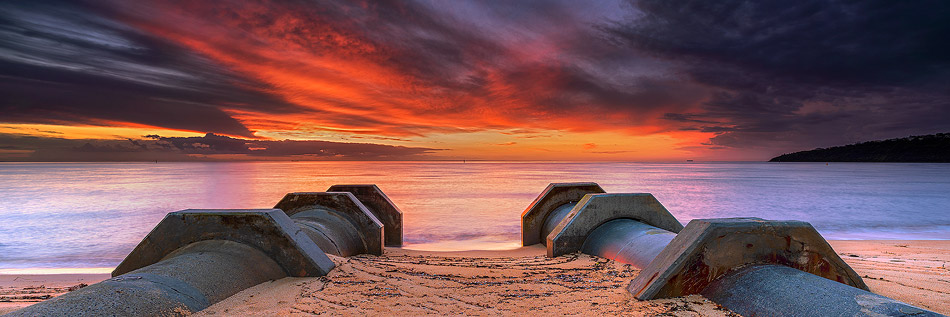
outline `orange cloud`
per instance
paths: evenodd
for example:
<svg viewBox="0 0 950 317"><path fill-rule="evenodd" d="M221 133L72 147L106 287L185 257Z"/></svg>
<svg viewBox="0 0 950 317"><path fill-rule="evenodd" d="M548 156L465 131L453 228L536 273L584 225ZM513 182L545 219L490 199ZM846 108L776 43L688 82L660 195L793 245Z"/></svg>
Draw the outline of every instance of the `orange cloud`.
<svg viewBox="0 0 950 317"><path fill-rule="evenodd" d="M947 113L946 60L932 53L930 38L946 38L932 9L904 4L887 11L858 6L855 15L830 4L809 7L824 13L804 22L790 14L776 20L775 12L793 10L795 6L750 5L740 18L701 6L685 6L650 0L626 3L562 1L277 1L106 0L87 2L12 2L0 17L11 31L0 34L9 58L4 59L0 124L41 124L62 128L76 126L93 135L105 135L117 128L142 131L227 135L252 140L298 140L348 142L371 140L385 145L447 149L426 154L437 158L658 160L687 158L762 159L791 150L945 130L947 121L933 113ZM880 20L895 21L892 29L878 31L880 37L846 36L867 34ZM840 45L809 45L823 35L849 39ZM723 18L753 22L698 25L695 21ZM881 38L898 44L879 50Z"/></svg>
<svg viewBox="0 0 950 317"><path fill-rule="evenodd" d="M179 43L247 76L268 85L267 92L299 107L296 111L275 113L263 108L225 106L228 113L252 130L273 132L306 129L320 129L359 134L404 136L497 129L533 128L576 132L618 130L633 134L649 134L668 130L658 118L672 107L690 106L698 100L694 92L680 91L663 95L655 90L629 93L619 88L602 86L594 76L557 58L570 50L570 35L537 40L529 45L493 42L476 34L447 25L436 25L408 12L394 12L370 5L361 6L330 3L321 8L293 6L278 2L251 3L239 2L156 3L153 7L159 13L126 16L127 21L149 32ZM437 50L441 44L456 50L447 56L432 57L458 59L453 61L423 59L429 53L418 50ZM408 25L391 26L392 18ZM412 46L430 40L429 46Z"/></svg>

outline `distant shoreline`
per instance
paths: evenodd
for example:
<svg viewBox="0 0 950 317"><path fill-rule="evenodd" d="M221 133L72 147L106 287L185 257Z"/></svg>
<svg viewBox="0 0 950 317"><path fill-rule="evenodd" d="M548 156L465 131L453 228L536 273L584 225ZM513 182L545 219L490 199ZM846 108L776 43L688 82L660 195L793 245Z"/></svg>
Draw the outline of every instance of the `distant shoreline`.
<svg viewBox="0 0 950 317"><path fill-rule="evenodd" d="M895 163L950 163L950 133L940 133L936 134L865 142L828 148L822 148L785 154L772 158L768 162L856 162Z"/></svg>

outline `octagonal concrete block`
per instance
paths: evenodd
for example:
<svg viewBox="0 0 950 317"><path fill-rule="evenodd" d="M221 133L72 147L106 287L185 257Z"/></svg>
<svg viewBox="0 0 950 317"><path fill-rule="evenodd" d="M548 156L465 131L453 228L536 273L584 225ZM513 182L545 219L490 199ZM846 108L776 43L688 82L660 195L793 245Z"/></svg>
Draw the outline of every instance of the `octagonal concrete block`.
<svg viewBox="0 0 950 317"><path fill-rule="evenodd" d="M770 221L757 218L726 218L722 219L693 219L670 243L628 286L628 291L641 300L682 296L699 293L715 280L727 273L750 265L765 264L776 264L790 267L864 290L868 289L861 278L836 253L832 248L809 223L798 221Z"/></svg>
<svg viewBox="0 0 950 317"><path fill-rule="evenodd" d="M617 219L631 219L675 233L683 229L682 224L650 193L611 193L609 194L588 194L584 196L547 237L547 256L554 257L579 251L592 231L604 223Z"/></svg>
<svg viewBox="0 0 950 317"><path fill-rule="evenodd" d="M402 211L374 184L352 185L342 185L338 184L330 187L326 192L350 192L371 211L384 226L384 236L385 246L401 246L403 238Z"/></svg>
<svg viewBox="0 0 950 317"><path fill-rule="evenodd" d="M190 209L170 213L154 228L117 267L112 273L114 277L158 262L176 250L196 242L208 240L224 240L238 242L261 250L279 264L290 277L325 276L335 265L320 248L298 228L296 224L283 212L277 209L250 209L212 210Z"/></svg>
<svg viewBox="0 0 950 317"><path fill-rule="evenodd" d="M542 228L549 213L559 206L572 202L576 202L582 199L586 194L597 193L606 193L598 184L591 182L579 182L577 183L550 183L542 192L527 208L522 214L522 237L523 245L526 246L541 243L545 237L541 237Z"/></svg>
<svg viewBox="0 0 950 317"><path fill-rule="evenodd" d="M305 212L332 212L349 221L359 231L355 233L363 243L363 252L376 255L382 255L384 248L384 226L365 205L360 202L351 192L306 192L302 193L288 193L274 208L282 210L293 219L295 214Z"/></svg>

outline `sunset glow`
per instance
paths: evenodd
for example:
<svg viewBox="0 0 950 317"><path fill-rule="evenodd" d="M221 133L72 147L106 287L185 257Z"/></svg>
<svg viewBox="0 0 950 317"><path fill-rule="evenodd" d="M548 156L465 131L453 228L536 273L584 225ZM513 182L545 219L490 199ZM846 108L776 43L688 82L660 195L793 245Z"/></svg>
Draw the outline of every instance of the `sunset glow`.
<svg viewBox="0 0 950 317"><path fill-rule="evenodd" d="M749 5L747 23L703 28L686 22L716 15L716 11L693 5L678 8L649 1L556 2L542 3L343 2L225 1L160 1L4 4L4 41L10 43L0 54L7 83L1 87L7 97L0 120L0 160L57 160L56 156L32 155L50 149L25 144L23 137L52 139L58 154L88 144L134 149L108 140L143 139L147 134L163 137L200 137L207 133L254 141L310 141L356 143L408 148L365 158L356 153L323 156L317 147L289 159L678 161L685 160L761 160L790 151L872 139L941 132L950 125L929 115L946 104L943 68L927 66L947 63L923 59L912 48L926 49L926 43L907 43L908 51L881 52L851 48L877 46L877 42L857 35L835 47L775 45L799 39L797 34L864 34L864 20L851 21L853 29L822 32L823 22L808 17L808 8L793 8L789 14L808 22L770 33L758 23L776 23L766 6ZM828 8L827 14L853 20L854 8ZM736 52L734 34L744 34L747 51ZM878 68L878 60L903 59L905 64ZM224 159L236 153L209 153L202 157ZM878 35L896 42L914 40L895 38L880 29Z"/></svg>
<svg viewBox="0 0 950 317"><path fill-rule="evenodd" d="M535 0L0 0L0 298L0 316L307 315L689 315L712 316L937 315L950 314L950 281L940 280L950 259L950 79L950 1Z"/></svg>

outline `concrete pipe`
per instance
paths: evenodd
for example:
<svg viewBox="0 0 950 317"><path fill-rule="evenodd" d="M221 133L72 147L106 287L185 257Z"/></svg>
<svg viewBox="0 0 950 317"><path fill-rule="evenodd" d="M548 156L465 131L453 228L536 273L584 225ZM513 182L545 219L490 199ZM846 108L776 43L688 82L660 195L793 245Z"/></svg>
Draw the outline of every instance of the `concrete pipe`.
<svg viewBox="0 0 950 317"><path fill-rule="evenodd" d="M555 229L562 219L564 219L567 215L574 207L578 201L570 201L555 208L551 212L546 218L541 229L540 236L544 238L540 242L546 245L547 240L546 237Z"/></svg>
<svg viewBox="0 0 950 317"><path fill-rule="evenodd" d="M113 272L113 278L13 312L12 316L59 315L115 315L126 316L179 315L199 311L248 287L287 276L323 276L335 266L325 253L344 256L366 253L381 255L384 245L402 245L402 212L374 185L334 185L329 189L335 192L287 194L277 205L277 209L261 210L188 210L169 213L120 264ZM377 219L377 214L394 232L384 236L384 223Z"/></svg>
<svg viewBox="0 0 950 317"><path fill-rule="evenodd" d="M143 240L113 272L113 278L13 312L8 316L134 316L185 315L199 311L240 291L263 282L289 276L323 276L333 268L333 263L314 242L298 230L292 220L278 209L263 210L188 210L169 213Z"/></svg>
<svg viewBox="0 0 950 317"><path fill-rule="evenodd" d="M375 184L349 185L338 185L331 186L325 192L348 192L354 195L384 226L384 236L385 246L401 246L403 238L402 217L402 212Z"/></svg>
<svg viewBox="0 0 950 317"><path fill-rule="evenodd" d="M883 296L875 294L786 266L774 265L754 265L729 273L707 286L701 293L707 298L742 315L749 316L785 316L792 312L800 316L940 316L939 314L921 309Z"/></svg>
<svg viewBox="0 0 950 317"><path fill-rule="evenodd" d="M859 276L838 257L827 243L807 223L786 221L767 221L755 218L696 220L684 228L679 235L629 219L612 220L594 229L583 247L583 252L606 257L641 268L641 273L631 283L627 289L639 299L648 299L679 296L698 293L739 314L749 316L783 316L788 315L817 316L870 315L901 316L905 315L936 316L941 315L869 292Z"/></svg>
<svg viewBox="0 0 950 317"><path fill-rule="evenodd" d="M303 232L327 253L345 257L363 253L378 255L382 255L385 244L384 225L356 196L349 192L309 192L288 194L274 207L285 212Z"/></svg>
<svg viewBox="0 0 950 317"><path fill-rule="evenodd" d="M535 210L552 188L560 188L560 192L569 192L571 184L551 184L528 209L554 219L543 219L544 228L558 222L545 236L548 256L553 257L578 251L630 264L641 269L641 273L631 282L627 290L640 300L700 294L742 315L776 316L781 315L834 316L847 315L940 315L869 292L862 280L834 251L809 223L797 221L769 221L755 218L700 219L691 221L685 228L650 194L586 194L566 212L555 210L565 205L547 206L547 211Z"/></svg>
<svg viewBox="0 0 950 317"><path fill-rule="evenodd" d="M546 243L546 236L557 226L557 221L548 221L549 218L558 219L563 218L584 195L594 193L606 193L597 183L550 183L522 214L522 240L524 246L540 243ZM551 217L548 216L556 210L560 211L557 216ZM552 225L549 229L546 225Z"/></svg>
<svg viewBox="0 0 950 317"><path fill-rule="evenodd" d="M631 264L639 268L645 267L676 237L675 233L646 224L632 219L623 218L609 221L599 226L590 233L581 248L583 253L610 259L624 263Z"/></svg>

